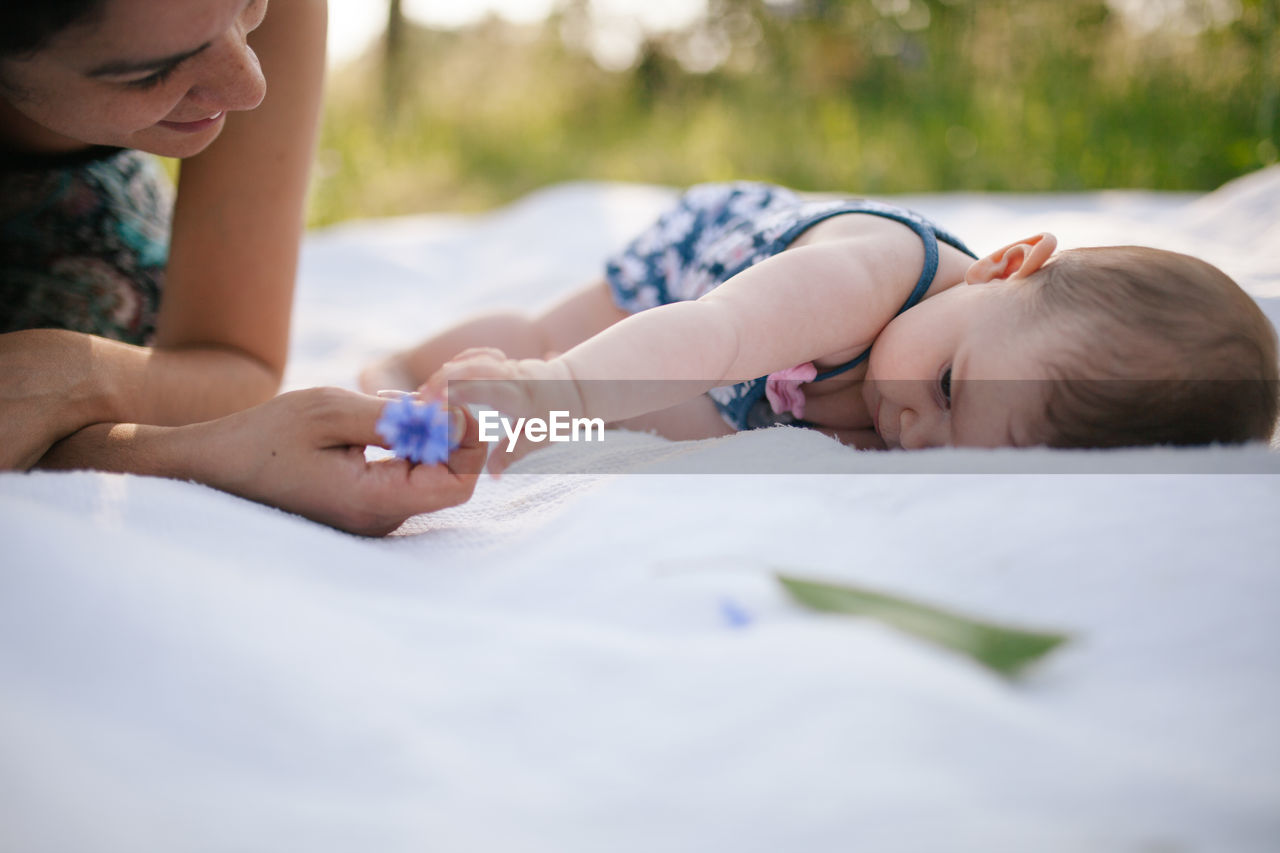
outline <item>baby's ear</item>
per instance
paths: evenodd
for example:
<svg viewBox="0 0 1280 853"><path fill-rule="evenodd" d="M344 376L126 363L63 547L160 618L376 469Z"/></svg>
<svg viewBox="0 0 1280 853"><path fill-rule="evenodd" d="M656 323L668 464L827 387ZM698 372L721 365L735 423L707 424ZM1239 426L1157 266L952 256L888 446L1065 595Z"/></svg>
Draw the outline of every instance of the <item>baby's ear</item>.
<svg viewBox="0 0 1280 853"><path fill-rule="evenodd" d="M1048 233L1041 233L1005 246L993 253L974 262L966 272L965 281L969 284L985 283L998 280L1009 280L1028 277L1041 268L1053 254L1057 246L1056 237Z"/></svg>

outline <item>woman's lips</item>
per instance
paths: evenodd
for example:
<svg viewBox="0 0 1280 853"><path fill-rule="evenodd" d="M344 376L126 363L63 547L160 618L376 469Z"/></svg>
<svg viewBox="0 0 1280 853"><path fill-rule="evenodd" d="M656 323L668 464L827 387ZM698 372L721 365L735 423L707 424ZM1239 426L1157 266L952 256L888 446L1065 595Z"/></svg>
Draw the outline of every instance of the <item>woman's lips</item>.
<svg viewBox="0 0 1280 853"><path fill-rule="evenodd" d="M196 133L212 127L221 121L225 115L225 111L221 111L205 119L187 122L160 121L159 125L172 130L185 133Z"/></svg>

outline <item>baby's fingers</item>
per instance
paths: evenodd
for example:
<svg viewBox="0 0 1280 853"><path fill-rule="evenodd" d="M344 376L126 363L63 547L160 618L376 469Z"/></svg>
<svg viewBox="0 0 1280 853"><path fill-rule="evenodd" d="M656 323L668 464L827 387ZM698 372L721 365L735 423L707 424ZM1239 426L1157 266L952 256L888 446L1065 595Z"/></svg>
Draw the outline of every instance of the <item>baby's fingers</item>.
<svg viewBox="0 0 1280 853"><path fill-rule="evenodd" d="M504 351L495 347L472 347L463 350L449 360L452 362L464 361L476 359L489 359L499 361L507 361L508 357Z"/></svg>
<svg viewBox="0 0 1280 853"><path fill-rule="evenodd" d="M512 441L509 435L504 435L502 439L493 445L486 464L486 469L495 479L501 476L510 466L538 448L538 445L533 443L522 437L516 439Z"/></svg>
<svg viewBox="0 0 1280 853"><path fill-rule="evenodd" d="M492 410L519 418L540 414L532 409L527 380L468 379L448 381L445 390L450 406L471 406L483 410Z"/></svg>
<svg viewBox="0 0 1280 853"><path fill-rule="evenodd" d="M490 452L486 464L486 469L490 475L495 479L500 478L503 472L512 464L511 455L501 448L498 448Z"/></svg>
<svg viewBox="0 0 1280 853"><path fill-rule="evenodd" d="M515 375L514 367L515 362L507 358L503 351L493 348L472 348L462 352L443 365L418 389L427 399L439 399L444 397L449 382L457 380L474 379L504 379Z"/></svg>

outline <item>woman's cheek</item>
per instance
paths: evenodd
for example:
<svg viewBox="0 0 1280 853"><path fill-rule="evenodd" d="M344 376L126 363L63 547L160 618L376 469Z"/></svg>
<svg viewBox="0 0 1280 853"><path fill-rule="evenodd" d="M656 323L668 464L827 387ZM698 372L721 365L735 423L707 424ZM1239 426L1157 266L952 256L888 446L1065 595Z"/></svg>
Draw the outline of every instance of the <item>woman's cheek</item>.
<svg viewBox="0 0 1280 853"><path fill-rule="evenodd" d="M145 93L151 97L139 97L138 93L128 92L106 100L109 109L105 114L106 119L118 132L133 133L147 129L168 118L187 95L185 90L180 93L159 92L155 93Z"/></svg>

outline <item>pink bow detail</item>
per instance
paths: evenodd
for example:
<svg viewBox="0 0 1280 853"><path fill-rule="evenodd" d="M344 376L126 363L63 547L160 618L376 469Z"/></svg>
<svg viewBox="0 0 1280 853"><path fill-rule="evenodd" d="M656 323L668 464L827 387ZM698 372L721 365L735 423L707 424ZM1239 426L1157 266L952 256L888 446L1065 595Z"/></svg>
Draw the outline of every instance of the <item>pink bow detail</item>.
<svg viewBox="0 0 1280 853"><path fill-rule="evenodd" d="M775 414L790 413L797 419L804 419L805 397L799 385L815 380L817 369L811 361L797 366L769 374L766 381L766 396Z"/></svg>

